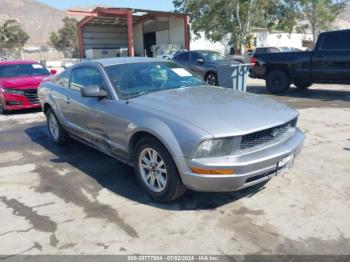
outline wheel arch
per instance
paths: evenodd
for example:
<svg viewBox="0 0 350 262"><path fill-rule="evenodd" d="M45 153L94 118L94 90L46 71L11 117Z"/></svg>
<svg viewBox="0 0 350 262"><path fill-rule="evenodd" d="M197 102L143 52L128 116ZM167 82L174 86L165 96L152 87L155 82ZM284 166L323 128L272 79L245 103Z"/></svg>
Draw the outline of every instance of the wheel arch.
<svg viewBox="0 0 350 262"><path fill-rule="evenodd" d="M291 80L291 74L289 66L284 64L271 64L273 65L268 65L266 69L265 78L267 78L268 74L272 72L273 71L281 71L285 73L290 80Z"/></svg>
<svg viewBox="0 0 350 262"><path fill-rule="evenodd" d="M168 151L173 158L176 156L183 155L181 149L177 140L175 136L170 129L164 124L157 123L154 129L147 127L139 128L135 128L129 136L128 143L128 148L129 154L133 159L135 151L135 147L138 142L141 139L145 137L151 137L159 141ZM156 129L157 131L153 130Z"/></svg>
<svg viewBox="0 0 350 262"><path fill-rule="evenodd" d="M48 111L48 110L53 107L47 102L45 102L43 106L43 112L46 116Z"/></svg>
<svg viewBox="0 0 350 262"><path fill-rule="evenodd" d="M207 71L204 76L204 80L206 80L207 76L211 73L215 74L217 78L218 76L218 75L217 71L216 71L212 69L211 69Z"/></svg>

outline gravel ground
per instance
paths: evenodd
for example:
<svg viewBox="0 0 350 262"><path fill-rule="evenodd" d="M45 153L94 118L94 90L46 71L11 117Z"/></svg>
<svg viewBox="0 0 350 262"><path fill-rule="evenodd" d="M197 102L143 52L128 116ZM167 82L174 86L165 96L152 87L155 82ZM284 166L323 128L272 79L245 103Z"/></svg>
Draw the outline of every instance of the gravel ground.
<svg viewBox="0 0 350 262"><path fill-rule="evenodd" d="M39 112L23 112L4 116L0 114L0 255L23 254L350 254L350 89L344 86L313 86L310 90L299 91L294 88L284 96L272 96L266 93L263 82L250 79L248 91L272 97L298 109L300 114L299 125L306 135L304 149L295 162L294 168L282 176L274 178L267 184L233 193L201 193L189 192L176 202L166 205L155 203L146 196L136 182L132 169L76 141L65 147L58 147L49 140L43 114Z"/></svg>

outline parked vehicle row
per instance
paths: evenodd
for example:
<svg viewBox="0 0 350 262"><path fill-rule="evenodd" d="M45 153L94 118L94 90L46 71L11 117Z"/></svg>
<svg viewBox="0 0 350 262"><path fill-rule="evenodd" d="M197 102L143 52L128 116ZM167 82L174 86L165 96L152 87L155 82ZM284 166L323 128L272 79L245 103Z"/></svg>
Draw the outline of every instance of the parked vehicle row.
<svg viewBox="0 0 350 262"><path fill-rule="evenodd" d="M198 77L183 67L168 60L145 58L114 58L80 63L69 68L49 81L43 82L39 88L39 97L43 110L46 115L49 133L55 143L62 145L74 138L111 156L134 167L138 180L147 193L156 200L166 202L171 201L181 196L188 188L197 191L232 191L251 186L266 181L290 168L296 155L300 152L304 136L296 126L298 115L296 111L280 103L248 93L234 92L226 88L208 86Z"/></svg>
<svg viewBox="0 0 350 262"><path fill-rule="evenodd" d="M306 89L314 83L343 84L350 84L350 30L342 30L340 31L324 32L319 35L316 45L313 51L278 53L255 53L252 58L254 65L250 73L250 77L262 79L266 79L266 88L272 93L278 94L287 91L292 83L298 88L302 89Z"/></svg>

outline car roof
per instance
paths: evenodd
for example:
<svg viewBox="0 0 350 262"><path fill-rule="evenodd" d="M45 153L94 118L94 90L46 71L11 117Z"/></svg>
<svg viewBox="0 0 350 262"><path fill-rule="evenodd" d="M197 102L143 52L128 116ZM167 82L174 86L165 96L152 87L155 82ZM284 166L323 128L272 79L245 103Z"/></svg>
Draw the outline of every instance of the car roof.
<svg viewBox="0 0 350 262"><path fill-rule="evenodd" d="M256 49L261 49L272 48L276 48L277 49L281 47L271 46L263 46L261 47L256 47Z"/></svg>
<svg viewBox="0 0 350 262"><path fill-rule="evenodd" d="M37 61L25 60L14 60L10 61L4 61L0 62L0 65L9 65L24 64L38 64L38 62Z"/></svg>
<svg viewBox="0 0 350 262"><path fill-rule="evenodd" d="M319 34L323 34L336 33L350 33L350 29L344 29L342 30L338 30L328 31L322 32Z"/></svg>
<svg viewBox="0 0 350 262"><path fill-rule="evenodd" d="M188 52L209 52L220 53L218 51L212 50L192 50Z"/></svg>
<svg viewBox="0 0 350 262"><path fill-rule="evenodd" d="M169 62L169 60L167 60L159 58L139 57L118 57L114 58L110 58L91 60L100 64L105 67L114 65L125 64L133 63L152 62Z"/></svg>

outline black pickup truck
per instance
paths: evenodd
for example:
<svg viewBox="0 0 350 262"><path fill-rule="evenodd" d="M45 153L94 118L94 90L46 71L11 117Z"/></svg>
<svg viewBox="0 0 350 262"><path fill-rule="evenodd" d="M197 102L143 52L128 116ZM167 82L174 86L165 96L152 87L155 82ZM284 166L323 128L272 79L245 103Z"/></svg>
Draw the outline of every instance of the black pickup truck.
<svg viewBox="0 0 350 262"><path fill-rule="evenodd" d="M265 79L267 89L272 93L278 94L287 91L292 83L298 88L302 89L306 89L314 83L343 84L350 84L350 30L342 30L340 31L333 31L321 33L318 38L314 51L276 53L254 54L251 61L254 64L250 72L249 76L253 78Z"/></svg>

